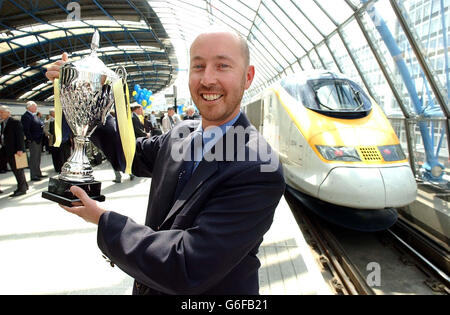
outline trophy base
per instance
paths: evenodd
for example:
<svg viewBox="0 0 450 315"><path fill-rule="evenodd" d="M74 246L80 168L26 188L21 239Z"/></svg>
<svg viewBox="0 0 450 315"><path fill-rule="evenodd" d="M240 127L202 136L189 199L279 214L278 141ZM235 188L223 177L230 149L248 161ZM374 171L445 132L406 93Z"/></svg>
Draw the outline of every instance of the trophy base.
<svg viewBox="0 0 450 315"><path fill-rule="evenodd" d="M80 183L70 182L56 178L50 178L49 182L48 191L42 193L42 197L57 203L70 207L72 207L74 202L81 201L70 192L70 186L77 186L83 189L88 195L92 199L101 202L105 201L105 196L100 194L101 188L101 182L96 181L85 183Z"/></svg>

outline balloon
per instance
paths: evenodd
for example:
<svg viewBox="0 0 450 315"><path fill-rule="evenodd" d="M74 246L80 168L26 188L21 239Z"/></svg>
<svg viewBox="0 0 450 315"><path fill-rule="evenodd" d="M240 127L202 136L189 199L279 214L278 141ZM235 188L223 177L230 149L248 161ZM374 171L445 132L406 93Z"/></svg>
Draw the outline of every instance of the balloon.
<svg viewBox="0 0 450 315"><path fill-rule="evenodd" d="M151 99L149 100L154 101L154 97L153 96L149 98Z"/></svg>
<svg viewBox="0 0 450 315"><path fill-rule="evenodd" d="M133 91L132 95L135 96L137 95L137 91Z"/></svg>
<svg viewBox="0 0 450 315"><path fill-rule="evenodd" d="M147 105L147 101L145 100L143 100L141 105L144 107L148 106Z"/></svg>
<svg viewBox="0 0 450 315"><path fill-rule="evenodd" d="M151 91L149 91L150 96L154 93Z"/></svg>
<svg viewBox="0 0 450 315"><path fill-rule="evenodd" d="M134 86L134 90L138 92L140 89L141 89L139 84L137 84Z"/></svg>

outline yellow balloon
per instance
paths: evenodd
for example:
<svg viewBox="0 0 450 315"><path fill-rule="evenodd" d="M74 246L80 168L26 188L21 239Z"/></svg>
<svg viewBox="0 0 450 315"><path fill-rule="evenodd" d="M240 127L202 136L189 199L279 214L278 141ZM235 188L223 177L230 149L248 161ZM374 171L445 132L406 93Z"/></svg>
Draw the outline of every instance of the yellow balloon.
<svg viewBox="0 0 450 315"><path fill-rule="evenodd" d="M132 96L136 96L137 94L137 92L135 91L133 91Z"/></svg>
<svg viewBox="0 0 450 315"><path fill-rule="evenodd" d="M147 105L147 101L145 100L142 101L142 106L146 107L145 106Z"/></svg>
<svg viewBox="0 0 450 315"><path fill-rule="evenodd" d="M150 97L150 99L153 103L154 100L154 97Z"/></svg>

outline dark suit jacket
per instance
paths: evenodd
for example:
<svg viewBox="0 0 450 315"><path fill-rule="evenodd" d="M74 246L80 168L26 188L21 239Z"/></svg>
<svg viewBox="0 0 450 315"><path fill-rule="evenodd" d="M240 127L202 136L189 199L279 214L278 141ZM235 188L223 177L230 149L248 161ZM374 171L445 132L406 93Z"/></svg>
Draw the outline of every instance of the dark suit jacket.
<svg viewBox="0 0 450 315"><path fill-rule="evenodd" d="M132 120L135 136L136 138L141 137L146 137L147 135L144 130L144 127L139 118L136 114L133 113L132 116Z"/></svg>
<svg viewBox="0 0 450 315"><path fill-rule="evenodd" d="M37 116L33 115L27 111L21 116L21 121L23 128L24 133L28 141L33 141L39 143L41 142L43 134L43 124L39 118Z"/></svg>
<svg viewBox="0 0 450 315"><path fill-rule="evenodd" d="M6 126L4 132L4 144L6 155L9 157L11 157L19 151L25 152L24 134L21 122L11 117L7 121Z"/></svg>
<svg viewBox="0 0 450 315"><path fill-rule="evenodd" d="M273 172L261 172L261 165L272 161L263 162L259 154L256 161L236 162L236 142L230 161L201 161L188 183L174 203L173 198L182 161L177 162L171 158L171 151L174 145L190 142L192 134L184 132L187 126L192 132L200 122L191 120L179 124L167 134L146 139L142 138L137 139L136 154L133 165L133 173L138 176L153 177L145 225L138 224L126 216L113 212L106 212L101 216L98 229L98 246L112 262L137 280L133 293L150 294L259 294L258 270L261 265L256 255L264 235L271 226L275 209L284 191L285 185L280 163L277 164ZM255 148L255 142L265 143L264 139L249 122L244 113L234 125L249 128L243 149L247 155ZM110 145L110 141L103 141L105 154L113 156L115 151ZM94 133L93 140L98 143L99 138L108 134L105 128L99 128L99 132ZM222 147L226 152L225 137L214 148ZM119 158L112 158L116 163ZM178 133L184 134L179 138Z"/></svg>

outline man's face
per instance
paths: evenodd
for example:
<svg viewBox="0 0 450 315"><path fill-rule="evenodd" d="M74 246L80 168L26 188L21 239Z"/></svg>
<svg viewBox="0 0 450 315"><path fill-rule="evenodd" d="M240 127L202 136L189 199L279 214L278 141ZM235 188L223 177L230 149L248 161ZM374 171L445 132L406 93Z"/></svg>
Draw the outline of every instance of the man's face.
<svg viewBox="0 0 450 315"><path fill-rule="evenodd" d="M173 109L169 109L171 110L168 110L168 116L171 117L174 115L175 111Z"/></svg>
<svg viewBox="0 0 450 315"><path fill-rule="evenodd" d="M3 120L7 119L10 115L10 113L6 111L2 110L0 110L0 119Z"/></svg>
<svg viewBox="0 0 450 315"><path fill-rule="evenodd" d="M33 105L29 107L29 111L33 113L36 113L37 111L37 105Z"/></svg>
<svg viewBox="0 0 450 315"><path fill-rule="evenodd" d="M200 35L191 46L190 55L189 89L193 100L202 116L203 122L206 126L213 125L219 125L229 121L240 111L240 104L244 91L249 88L254 76L254 70L253 66L247 66L245 60L242 47L237 37L229 33L211 33Z"/></svg>

